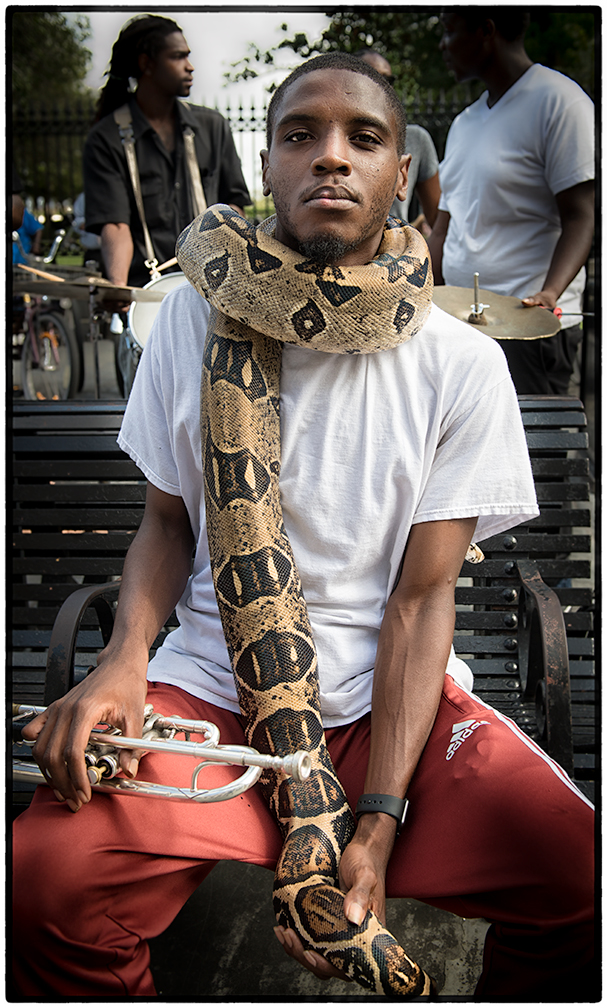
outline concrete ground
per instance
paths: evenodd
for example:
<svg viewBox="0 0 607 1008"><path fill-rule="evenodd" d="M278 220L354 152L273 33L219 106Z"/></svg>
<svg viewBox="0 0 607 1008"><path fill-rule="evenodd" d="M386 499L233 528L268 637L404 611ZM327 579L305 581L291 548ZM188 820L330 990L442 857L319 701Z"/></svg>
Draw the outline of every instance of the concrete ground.
<svg viewBox="0 0 607 1008"><path fill-rule="evenodd" d="M336 980L321 981L286 955L273 933L274 919L272 908L272 873L257 866L238 863L220 862L194 894L166 932L151 943L152 970L160 999L244 1002L251 1000L312 1001L385 1001L384 996L368 995L360 986ZM464 920L446 912L409 899L388 901L387 925L406 950L436 980L442 1000L471 1000L481 970L484 939L488 924L481 920Z"/></svg>

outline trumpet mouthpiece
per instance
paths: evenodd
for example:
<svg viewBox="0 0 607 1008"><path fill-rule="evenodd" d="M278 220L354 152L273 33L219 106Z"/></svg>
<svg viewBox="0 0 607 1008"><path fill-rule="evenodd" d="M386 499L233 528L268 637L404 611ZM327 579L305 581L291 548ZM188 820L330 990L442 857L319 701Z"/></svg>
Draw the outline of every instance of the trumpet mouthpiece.
<svg viewBox="0 0 607 1008"><path fill-rule="evenodd" d="M282 758L283 769L285 773L293 777L296 782L301 783L309 778L311 771L311 759L310 754L304 751L299 751Z"/></svg>

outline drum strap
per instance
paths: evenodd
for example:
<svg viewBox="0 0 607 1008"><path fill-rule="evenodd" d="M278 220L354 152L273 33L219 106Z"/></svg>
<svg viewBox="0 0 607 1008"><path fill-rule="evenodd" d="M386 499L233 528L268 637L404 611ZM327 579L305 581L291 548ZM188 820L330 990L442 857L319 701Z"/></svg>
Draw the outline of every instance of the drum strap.
<svg viewBox="0 0 607 1008"><path fill-rule="evenodd" d="M145 266L149 269L152 279L157 279L160 275L157 269L158 265L146 220L136 155L130 105L126 103L114 111L113 116L118 128L124 149L131 182L143 231L146 254ZM194 216L198 216L206 210L207 206L203 190L198 162L196 157L194 137L194 133L190 126L186 125L183 130L183 135L186 163L190 182Z"/></svg>
<svg viewBox="0 0 607 1008"><path fill-rule="evenodd" d="M183 137L187 168L190 180L194 217L198 216L206 211L207 205L203 190L198 162L195 149L195 136L194 132L190 126L186 125L183 130Z"/></svg>

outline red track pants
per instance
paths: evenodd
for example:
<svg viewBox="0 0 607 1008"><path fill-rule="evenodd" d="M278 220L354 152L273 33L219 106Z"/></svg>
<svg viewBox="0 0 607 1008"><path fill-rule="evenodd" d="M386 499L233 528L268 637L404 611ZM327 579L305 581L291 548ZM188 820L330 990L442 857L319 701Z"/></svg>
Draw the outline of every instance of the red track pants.
<svg viewBox="0 0 607 1008"><path fill-rule="evenodd" d="M483 971L475 997L480 1000L596 1001L592 984L593 810L561 770L508 720L460 688L447 676L437 719L409 789L410 808L406 825L394 848L387 876L387 896L416 898L466 917L482 917L490 921ZM13 854L15 909L14 937L16 994L30 998L154 996L147 939L162 932L219 859L238 860L273 868L281 847L279 831L256 788L226 802L202 805L95 794L91 802L74 815L47 788L39 787L32 806L15 821ZM353 806L363 790L369 739L369 715L354 724L327 730L328 745L338 774ZM203 702L172 686L150 685L149 701L164 714L208 719L219 725L222 742L243 742L239 718ZM162 754L143 757L138 777L189 786L189 758ZM203 773L204 786L234 778L234 768L217 767Z"/></svg>

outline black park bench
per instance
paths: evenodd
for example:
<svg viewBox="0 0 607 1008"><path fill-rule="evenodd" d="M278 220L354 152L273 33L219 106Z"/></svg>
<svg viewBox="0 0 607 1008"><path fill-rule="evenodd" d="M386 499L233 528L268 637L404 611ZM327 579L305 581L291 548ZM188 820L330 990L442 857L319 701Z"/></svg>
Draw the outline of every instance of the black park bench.
<svg viewBox="0 0 607 1008"><path fill-rule="evenodd" d="M593 646L593 542L586 418L577 398L519 397L541 512L537 519L482 543L485 561L479 565L464 564L456 591L457 615L454 649L472 667L477 695L511 718L561 764L590 798L593 794L596 742ZM141 519L145 501L145 482L140 471L115 443L125 407L124 401L14 403L12 421L12 521L13 551L11 565L12 702L45 705L65 693L88 670L111 633L113 611L124 558ZM16 786L16 806L29 802L31 785ZM170 629L167 625L154 643L157 647Z"/></svg>

